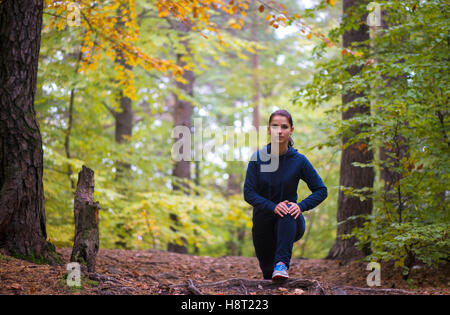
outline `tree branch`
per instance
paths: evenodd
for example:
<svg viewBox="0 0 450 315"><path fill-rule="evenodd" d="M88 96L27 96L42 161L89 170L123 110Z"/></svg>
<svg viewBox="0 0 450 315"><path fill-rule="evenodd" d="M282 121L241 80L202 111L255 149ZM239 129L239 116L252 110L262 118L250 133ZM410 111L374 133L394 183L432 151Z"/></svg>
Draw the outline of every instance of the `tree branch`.
<svg viewBox="0 0 450 315"><path fill-rule="evenodd" d="M113 117L116 117L117 113L114 108L113 108L109 106L103 101L101 101L102 105L104 105L105 108L111 113Z"/></svg>

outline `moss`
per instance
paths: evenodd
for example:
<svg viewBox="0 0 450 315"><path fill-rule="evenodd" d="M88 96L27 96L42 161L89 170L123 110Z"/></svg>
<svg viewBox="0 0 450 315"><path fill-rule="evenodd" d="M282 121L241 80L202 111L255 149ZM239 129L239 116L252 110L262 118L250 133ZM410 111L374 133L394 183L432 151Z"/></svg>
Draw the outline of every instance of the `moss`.
<svg viewBox="0 0 450 315"><path fill-rule="evenodd" d="M49 260L50 264L57 264L62 265L63 263L62 259L59 256L56 251L56 247L51 243L48 240L47 242L47 253L49 257Z"/></svg>
<svg viewBox="0 0 450 315"><path fill-rule="evenodd" d="M79 262L84 265L87 266L87 261L85 260L85 256L83 255L81 256L79 256Z"/></svg>
<svg viewBox="0 0 450 315"><path fill-rule="evenodd" d="M83 281L83 277L84 279L84 283L85 283L91 286L91 287L95 287L98 286L99 282L98 284L98 281L92 280L84 276L82 276L82 283Z"/></svg>
<svg viewBox="0 0 450 315"><path fill-rule="evenodd" d="M76 292L78 292L84 289L82 286L68 286L67 283L67 279L68 273L64 273L58 280L58 286L67 291L69 291L73 293Z"/></svg>
<svg viewBox="0 0 450 315"><path fill-rule="evenodd" d="M31 253L23 254L24 253L13 252L12 251L10 255L15 258L31 262L37 264L61 265L64 263L63 262L57 253L56 250L55 246L51 243L47 241L46 244L45 254L37 256L35 254Z"/></svg>
<svg viewBox="0 0 450 315"><path fill-rule="evenodd" d="M76 252L74 257L77 262L86 266L88 266L86 259L87 256L86 247L83 243L78 250Z"/></svg>
<svg viewBox="0 0 450 315"><path fill-rule="evenodd" d="M32 254L25 255L23 254L12 253L11 256L15 258L31 262L37 264L47 264L48 262L49 261L42 256L36 256Z"/></svg>
<svg viewBox="0 0 450 315"><path fill-rule="evenodd" d="M67 283L67 278L69 274L70 273L66 272L60 277L58 281L58 285L65 290L67 290L73 293L75 292L79 292L85 289L86 286L93 287L99 286L98 285L98 281L96 281L92 280L85 276L85 275L81 274L80 284L82 285L78 286L68 286Z"/></svg>
<svg viewBox="0 0 450 315"><path fill-rule="evenodd" d="M61 259L56 251L56 249L54 245L48 242L47 243L47 249L45 257L44 255L37 256L33 254L29 254L11 253L11 256L15 258L28 261L38 265L46 265L44 264L53 265L62 265L63 263ZM50 244L51 246L48 245Z"/></svg>

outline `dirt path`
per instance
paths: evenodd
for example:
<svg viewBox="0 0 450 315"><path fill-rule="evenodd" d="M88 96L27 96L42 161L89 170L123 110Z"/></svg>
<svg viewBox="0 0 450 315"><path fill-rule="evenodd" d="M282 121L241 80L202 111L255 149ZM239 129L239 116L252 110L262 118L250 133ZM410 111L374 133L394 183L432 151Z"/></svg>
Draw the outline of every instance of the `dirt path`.
<svg viewBox="0 0 450 315"><path fill-rule="evenodd" d="M279 295L308 294L450 294L449 279L450 272L448 266L435 270L423 267L414 270L409 283L401 278L400 272L387 265L381 265L381 287L369 288L366 283L367 272L365 263L352 262L343 266L337 261L314 259L309 260L293 259L290 271L291 280L285 283L274 284L270 281L262 281L256 257L212 257L185 255L160 251L124 250L112 250L100 249L97 259L96 273L82 278L82 288L67 287L65 278L67 274L65 266L40 265L20 260L4 255L0 256L0 294L212 294L275 294ZM71 249L63 248L57 250L65 262L69 262Z"/></svg>

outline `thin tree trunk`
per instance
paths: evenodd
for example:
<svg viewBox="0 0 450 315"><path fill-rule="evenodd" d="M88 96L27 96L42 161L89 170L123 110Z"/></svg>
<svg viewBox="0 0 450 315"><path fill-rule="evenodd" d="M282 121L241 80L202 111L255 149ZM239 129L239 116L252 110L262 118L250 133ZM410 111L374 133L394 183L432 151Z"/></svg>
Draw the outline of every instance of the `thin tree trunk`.
<svg viewBox="0 0 450 315"><path fill-rule="evenodd" d="M119 90L119 96L120 112L115 111L113 115L115 119L115 142L119 145L126 146L128 139L132 134L133 119L132 102L130 98L123 95L123 91ZM128 249L126 235L131 236L131 231L127 228L123 222L118 222L116 227L119 232L118 235L119 240L115 242L116 245L123 248ZM131 169L131 164L120 160L116 160L115 163L116 172L115 176L115 180L118 181L125 178L129 172L126 172ZM121 64L126 68L130 68L122 59L121 53L118 53L119 55L117 62ZM119 185L119 190L124 195L128 194L125 186Z"/></svg>
<svg viewBox="0 0 450 315"><path fill-rule="evenodd" d="M252 79L253 95L252 100L253 107L252 118L252 122L253 126L256 130L258 138L259 140L260 114L260 95L259 70L259 55L257 51L251 55L251 59ZM250 25L251 36L250 40L256 42L258 41L258 14L256 9ZM255 151L259 149L258 147L253 149ZM265 145L260 143L259 146Z"/></svg>
<svg viewBox="0 0 450 315"><path fill-rule="evenodd" d="M75 88L72 88L70 94L69 108L68 125L65 137L65 141L64 146L67 159L71 159L70 144L70 140L71 132L73 124L74 99L75 97ZM71 165L69 164L68 166L67 173L70 184L72 189L76 188L75 187L75 184L71 177L72 177L73 171ZM75 71L75 75L79 74L78 73L79 65L81 61L82 57L82 56L81 46L79 51L77 59L77 63Z"/></svg>
<svg viewBox="0 0 450 315"><path fill-rule="evenodd" d="M43 185L43 159L42 140L34 106L34 102L40 45L43 8L43 0L2 0L0 4L0 183L0 247L13 255L19 256L27 259L37 259L55 262L54 246L47 241Z"/></svg>
<svg viewBox="0 0 450 315"><path fill-rule="evenodd" d="M193 107L190 101L179 99L177 95L175 95L174 120L174 127L179 126L186 126L192 132L192 123ZM191 164L190 160L175 161L173 173L174 177L191 180L191 172L190 170ZM193 72L185 69L183 76L187 82L186 85L176 80L176 86L186 94L193 97L193 91L195 79L195 76ZM183 68L186 64L185 60L191 52L188 40L182 40L181 43L184 47L186 51L186 54L182 53L177 54L177 65ZM183 245L175 243L168 243L168 250L173 252L184 253L188 253L187 242L183 237L182 241ZM173 191L184 190L185 194L190 194L190 189L188 185L181 185L173 181ZM174 27L182 33L188 32L188 27L183 23L179 23ZM170 213L170 219L174 222L174 226L179 225L177 214ZM180 141L180 138L175 138L174 142ZM176 232L176 227L171 229ZM185 148L181 148L182 152Z"/></svg>
<svg viewBox="0 0 450 315"><path fill-rule="evenodd" d="M121 145L127 147L127 143L132 134L133 122L132 100L128 97L124 95L124 90L120 88L117 92L117 100L119 104L119 111L112 111L115 121L115 141L117 145ZM118 183L123 179L128 180L126 176L130 174L131 164L122 160L115 160L115 167L116 171L115 175L115 179ZM116 226L119 240L114 243L120 247L127 248L127 236L131 238L131 231L127 228L123 222L119 222ZM126 63L123 52L119 49L116 49L115 54L116 57L115 62L126 70L131 71L132 67ZM125 25L124 21L120 20L116 24L117 29L124 31ZM125 5L128 10L128 3L122 3L117 10L117 14L122 14ZM127 188L123 185L119 185L119 190L123 195L127 195Z"/></svg>
<svg viewBox="0 0 450 315"><path fill-rule="evenodd" d="M409 147L406 143L406 139L402 135L398 134L398 128L401 126L396 126L396 128L392 143L385 142L380 148L380 152L379 154L381 167L380 174L380 179L384 181L385 201L392 202L399 201L399 207L401 207L401 202L398 198L398 192L393 192L395 183L400 181L402 177L402 174L390 169L399 167L400 161L403 157L409 157ZM406 75L393 77L388 75L382 75L382 82L387 82L385 87L389 88L393 84L406 84ZM381 31L379 36L384 36L384 32L389 26L388 16L385 10L382 11L381 26ZM380 95L380 99L383 99L384 95ZM405 62L402 59L397 62ZM405 125L409 125L407 121ZM388 155L394 156L392 158ZM400 199L401 199L401 192L400 194Z"/></svg>
<svg viewBox="0 0 450 315"><path fill-rule="evenodd" d="M132 135L133 119L132 100L128 97L124 95L123 90L119 90L119 96L120 112L115 112L115 139L116 143L120 144L124 144L128 142L129 137ZM121 161L116 161L116 176L118 179L125 176L126 170L131 170L131 164L127 162ZM120 63L123 64L126 69L130 69L132 68L128 65L119 57Z"/></svg>
<svg viewBox="0 0 450 315"><path fill-rule="evenodd" d="M66 132L64 146L67 159L71 159L70 146L70 139L73 122L74 99L75 95L75 90L76 89L72 88L70 94L68 124L67 130ZM70 164L68 164L67 174L71 189L75 189L75 184L71 177L73 173L72 168Z"/></svg>
<svg viewBox="0 0 450 315"><path fill-rule="evenodd" d="M115 141L119 144L126 143L128 139L132 134L133 121L132 100L128 97L124 95L124 91L121 89L118 93L118 99L120 111L115 113ZM122 51L117 49L116 52L116 58L115 62L121 66L126 70L131 71L132 67L128 64L127 64ZM131 164L127 162L121 161L116 161L116 173L118 178L121 177L123 172L127 170L131 169ZM124 22L120 20L117 24L117 28L123 30L125 26ZM120 15L123 9L122 6L117 9L117 13ZM129 9L128 7L125 9Z"/></svg>
<svg viewBox="0 0 450 315"><path fill-rule="evenodd" d="M366 248L360 252L355 245L356 239L353 237L349 239L342 239L342 235L351 234L354 227L362 227L364 221L362 218L352 219L348 217L361 215L370 214L372 210L372 199L368 198L362 201L357 197L347 195L340 189L338 197L338 207L337 218L338 226L336 239L326 258L331 259L349 260L359 258L368 254L370 249ZM369 150L368 143L370 139L350 145L342 151L340 170L340 185L346 187L351 187L355 189L360 189L366 187L373 187L374 175L374 171L372 167L356 167L352 165L353 162L368 163L373 160L373 152ZM350 47L352 43L356 43L365 41L369 39L369 33L367 25L362 22L357 30L352 29L344 32L343 39L343 44L345 48ZM370 115L370 108L369 104L361 104L350 108L342 113L342 120L348 120L358 114ZM366 4L368 1L356 0L344 0L343 5L343 12L346 16L352 11L361 4ZM350 103L355 99L364 95L364 92L356 93L351 91L341 97L343 105ZM351 76L357 75L361 71L361 67L351 66L347 70ZM365 125L360 125L355 127L353 131L357 134ZM365 22L368 14L363 14L360 20ZM343 137L343 144L346 144L350 139L347 137Z"/></svg>
<svg viewBox="0 0 450 315"><path fill-rule="evenodd" d="M398 169L398 168L403 157L410 157L409 146L406 138L399 134L400 124L409 125L408 121L402 122L397 121L392 141L388 142L383 139L383 145L380 146L379 156L380 160L380 178L384 183L384 199L385 203L397 204L396 218L398 223L402 223L402 217L404 206L404 202L400 182L403 177L402 173L391 169ZM401 84L406 85L406 75L402 75L393 77L388 75L382 75L383 82L387 82L385 87L389 88L394 84L397 86ZM386 11L382 11L380 36L384 36L385 30L387 30L389 26L389 17ZM405 250L408 254L404 264L410 268L415 262L415 255L405 246ZM400 58L399 63L404 62L404 60ZM406 280L408 274L402 277ZM381 100L385 95L380 95ZM403 41L407 39L402 39Z"/></svg>

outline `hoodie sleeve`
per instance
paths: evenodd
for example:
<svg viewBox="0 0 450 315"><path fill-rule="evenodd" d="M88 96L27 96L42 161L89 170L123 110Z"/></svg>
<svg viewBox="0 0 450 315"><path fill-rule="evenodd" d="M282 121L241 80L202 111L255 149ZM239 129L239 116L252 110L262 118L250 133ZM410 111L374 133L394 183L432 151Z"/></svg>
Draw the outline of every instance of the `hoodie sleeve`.
<svg viewBox="0 0 450 315"><path fill-rule="evenodd" d="M269 211L273 212L276 206L275 203L263 197L256 192L257 182L257 176L256 178L257 171L257 165L256 161L250 161L248 165L244 186L244 197L245 201L254 207L259 209L263 209L265 211Z"/></svg>
<svg viewBox="0 0 450 315"><path fill-rule="evenodd" d="M324 184L320 176L306 157L304 157L304 162L301 171L301 180L305 181L308 187L312 193L298 204L302 212L307 211L312 209L318 205L327 198L328 194L327 188Z"/></svg>

